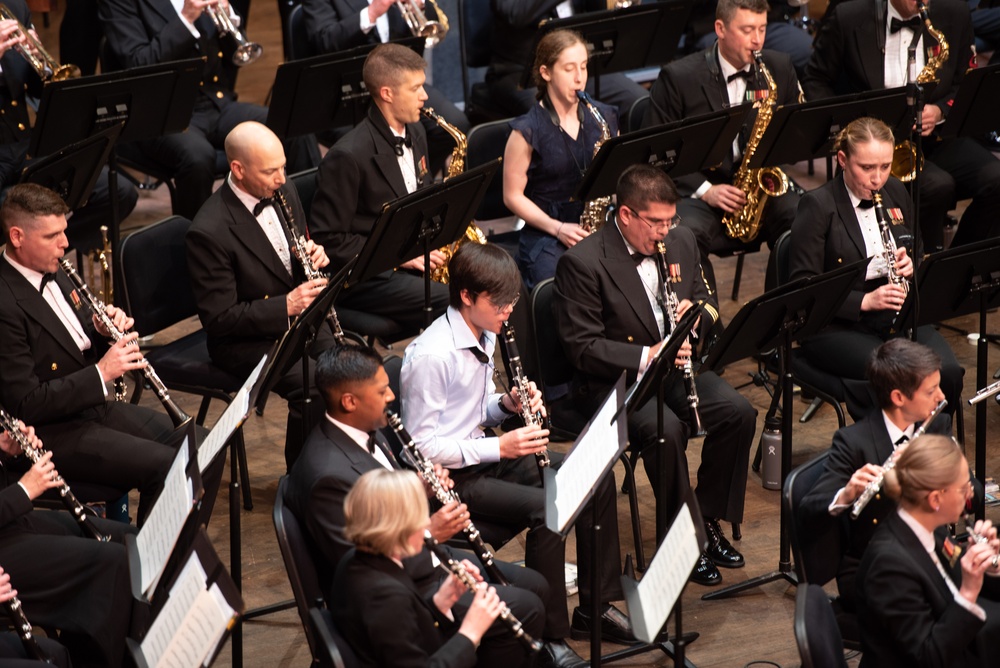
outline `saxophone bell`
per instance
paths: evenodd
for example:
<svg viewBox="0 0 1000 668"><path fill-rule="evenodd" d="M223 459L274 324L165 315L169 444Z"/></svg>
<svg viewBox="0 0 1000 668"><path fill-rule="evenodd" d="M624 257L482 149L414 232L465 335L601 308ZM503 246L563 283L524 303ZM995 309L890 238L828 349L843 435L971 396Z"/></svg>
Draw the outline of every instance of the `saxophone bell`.
<svg viewBox="0 0 1000 668"><path fill-rule="evenodd" d="M609 214L612 210L612 197L604 196L585 202L579 223L582 228L589 233L597 232L607 220ZM596 156L604 142L611 138L610 127L586 91L581 90L576 92L580 103L584 105L601 129L601 135L595 143L593 148L592 159Z"/></svg>

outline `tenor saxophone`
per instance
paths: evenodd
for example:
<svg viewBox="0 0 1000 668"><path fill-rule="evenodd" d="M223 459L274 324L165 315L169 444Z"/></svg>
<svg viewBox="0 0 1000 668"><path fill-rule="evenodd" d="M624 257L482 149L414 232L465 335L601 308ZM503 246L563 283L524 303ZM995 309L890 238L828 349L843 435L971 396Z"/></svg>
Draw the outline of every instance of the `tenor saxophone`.
<svg viewBox="0 0 1000 668"><path fill-rule="evenodd" d="M611 208L611 196L602 196L586 202L579 223L582 228L589 233L597 232L604 223ZM588 110L601 128L601 135L595 143L592 157L596 156L604 142L611 138L610 128L603 116L594 104L586 92L581 90L577 92L578 99Z"/></svg>
<svg viewBox="0 0 1000 668"><path fill-rule="evenodd" d="M763 59L760 51L753 51L753 57L757 67L763 76L768 86L768 95L758 105L757 116L745 149L741 164L734 177L733 185L743 191L747 201L743 207L732 213L726 213L722 220L728 235L745 243L754 240L760 231L763 209L769 197L778 197L785 194L789 188L788 178L780 168L770 167L751 169L749 164L772 117L777 101L777 86Z"/></svg>
<svg viewBox="0 0 1000 668"><path fill-rule="evenodd" d="M451 160L445 174L446 180L464 172L467 152L467 140L465 134L448 122L432 108L424 107L421 111L426 116L434 121L455 140L456 145L451 154ZM431 270L430 276L432 280L444 284L449 283L449 274L448 267L451 258L462 244L468 242L483 244L487 242L485 233L471 220L469 225L463 237L457 241L438 249L445 257L444 262L438 267Z"/></svg>

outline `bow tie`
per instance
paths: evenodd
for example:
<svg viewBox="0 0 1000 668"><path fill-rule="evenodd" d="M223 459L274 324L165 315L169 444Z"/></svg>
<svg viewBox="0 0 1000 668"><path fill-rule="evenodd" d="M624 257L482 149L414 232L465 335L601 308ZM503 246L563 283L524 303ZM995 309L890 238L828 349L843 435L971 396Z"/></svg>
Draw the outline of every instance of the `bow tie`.
<svg viewBox="0 0 1000 668"><path fill-rule="evenodd" d="M368 440L367 447L370 454L374 455L377 444L376 436L376 432L374 431L368 433Z"/></svg>
<svg viewBox="0 0 1000 668"><path fill-rule="evenodd" d="M874 201L871 199L863 199L860 200L857 208L862 209L871 209L874 205Z"/></svg>
<svg viewBox="0 0 1000 668"><path fill-rule="evenodd" d="M903 28L908 28L913 31L917 31L922 23L920 16L915 16L903 21L892 16L890 23L890 34L894 34Z"/></svg>
<svg viewBox="0 0 1000 668"><path fill-rule="evenodd" d="M908 442L910 438L907 434L902 434L894 443L894 447L898 447Z"/></svg>
<svg viewBox="0 0 1000 668"><path fill-rule="evenodd" d="M637 252L631 256L636 266L638 266L645 260L653 256L645 255L641 253Z"/></svg>
<svg viewBox="0 0 1000 668"><path fill-rule="evenodd" d="M40 284L39 291L40 293L43 292L48 282L55 281L56 276L55 273L44 273Z"/></svg>
<svg viewBox="0 0 1000 668"><path fill-rule="evenodd" d="M747 70L739 70L732 74L727 77L727 83L730 83L736 79L741 78L746 79L744 80L749 81L754 77L749 69Z"/></svg>
<svg viewBox="0 0 1000 668"><path fill-rule="evenodd" d="M412 147L412 141L408 135L404 137L393 137L393 147L394 151L398 157L402 157L404 154L404 146L408 148Z"/></svg>
<svg viewBox="0 0 1000 668"><path fill-rule="evenodd" d="M261 198L258 202L254 207L253 211L253 215L256 219L265 209L273 204L272 198Z"/></svg>

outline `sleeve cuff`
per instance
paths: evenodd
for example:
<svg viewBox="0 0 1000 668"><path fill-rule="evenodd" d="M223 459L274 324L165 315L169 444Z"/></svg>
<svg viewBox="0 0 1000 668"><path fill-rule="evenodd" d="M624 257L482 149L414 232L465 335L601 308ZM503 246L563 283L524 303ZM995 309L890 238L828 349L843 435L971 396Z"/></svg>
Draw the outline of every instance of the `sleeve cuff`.
<svg viewBox="0 0 1000 668"><path fill-rule="evenodd" d="M99 367L95 363L94 368L98 375L98 380L102 389L103 395L106 400L109 394L107 384L103 380Z"/></svg>
<svg viewBox="0 0 1000 668"><path fill-rule="evenodd" d="M712 184L706 180L699 187L691 196L697 199L701 199L705 194L711 188Z"/></svg>
<svg viewBox="0 0 1000 668"><path fill-rule="evenodd" d="M639 361L637 377L637 382L642 378L648 366L650 346L643 346L641 352L641 356Z"/></svg>
<svg viewBox="0 0 1000 668"><path fill-rule="evenodd" d="M369 9L367 5L360 13L360 28L363 33L367 34L371 31L375 24L369 17Z"/></svg>
<svg viewBox="0 0 1000 668"><path fill-rule="evenodd" d="M847 488L842 486L836 493L828 507L828 511L830 515L835 516L842 514L845 510L854 504L838 504L836 500L840 498L841 493Z"/></svg>
<svg viewBox="0 0 1000 668"><path fill-rule="evenodd" d="M954 599L957 603L971 614L975 616L981 621L986 621L986 611L980 606L978 604L972 603L967 600L960 594L956 592L954 596Z"/></svg>

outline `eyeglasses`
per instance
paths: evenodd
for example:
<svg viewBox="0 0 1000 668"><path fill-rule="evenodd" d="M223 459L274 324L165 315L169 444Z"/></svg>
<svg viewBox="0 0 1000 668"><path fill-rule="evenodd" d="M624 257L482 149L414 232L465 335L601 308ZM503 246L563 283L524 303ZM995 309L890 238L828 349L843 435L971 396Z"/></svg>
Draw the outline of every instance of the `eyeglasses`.
<svg viewBox="0 0 1000 668"><path fill-rule="evenodd" d="M954 487L945 488L940 491L946 492L951 489L955 489L961 492L966 496L969 496L973 491L973 484L971 478L964 483Z"/></svg>
<svg viewBox="0 0 1000 668"><path fill-rule="evenodd" d="M511 310L515 307L519 300L520 295L516 296L510 303L503 305L498 305L488 296L482 295L484 300L488 302L495 310L498 315L503 313L504 311ZM471 293L474 297L478 298L482 293Z"/></svg>
<svg viewBox="0 0 1000 668"><path fill-rule="evenodd" d="M654 230L663 229L664 227L669 230L674 228L681 223L682 218L678 214L666 220L656 221L652 221L648 220L639 214L635 209L630 206L622 204L621 206L629 209L634 216L646 224L650 229Z"/></svg>

